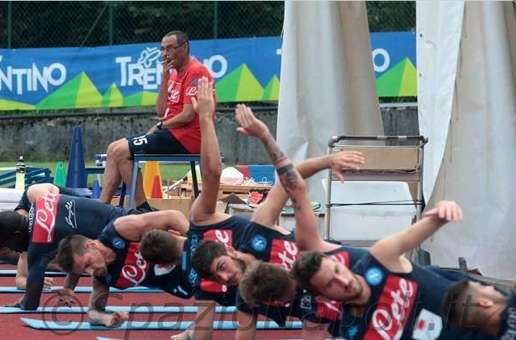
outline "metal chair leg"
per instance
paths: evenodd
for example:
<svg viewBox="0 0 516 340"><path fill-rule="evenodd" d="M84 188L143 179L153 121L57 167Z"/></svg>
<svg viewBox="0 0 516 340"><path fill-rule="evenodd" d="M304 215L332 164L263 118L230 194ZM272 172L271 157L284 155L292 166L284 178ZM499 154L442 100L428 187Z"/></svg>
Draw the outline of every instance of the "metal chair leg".
<svg viewBox="0 0 516 340"><path fill-rule="evenodd" d="M198 183L197 179L196 168L196 162L194 161L190 161L191 170L192 174L192 178L194 195L196 197L198 197L199 193Z"/></svg>
<svg viewBox="0 0 516 340"><path fill-rule="evenodd" d="M128 197L129 201L128 202L128 207L131 208L135 208L135 195L137 178L139 166L139 161L135 159L133 161L132 175L131 182L131 188Z"/></svg>

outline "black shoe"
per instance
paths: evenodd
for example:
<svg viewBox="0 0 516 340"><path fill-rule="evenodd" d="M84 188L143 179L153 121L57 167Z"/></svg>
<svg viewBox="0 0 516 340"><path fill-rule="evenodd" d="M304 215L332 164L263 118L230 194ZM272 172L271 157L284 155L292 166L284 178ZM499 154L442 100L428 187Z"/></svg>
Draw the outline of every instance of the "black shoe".
<svg viewBox="0 0 516 340"><path fill-rule="evenodd" d="M145 213L155 211L159 211L159 209L157 209L149 205L148 202L145 202L143 203L137 207L136 208L137 211L141 213Z"/></svg>

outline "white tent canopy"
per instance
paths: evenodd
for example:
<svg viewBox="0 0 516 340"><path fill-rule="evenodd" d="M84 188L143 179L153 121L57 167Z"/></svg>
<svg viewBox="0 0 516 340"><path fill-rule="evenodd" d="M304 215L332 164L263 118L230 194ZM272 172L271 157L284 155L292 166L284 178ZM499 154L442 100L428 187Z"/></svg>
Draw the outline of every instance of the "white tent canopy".
<svg viewBox="0 0 516 340"><path fill-rule="evenodd" d="M433 263L456 267L458 256L465 257L470 266L478 266L485 274L507 278L516 275L516 257L512 249L516 241L516 210L513 206L516 199L513 170L516 166L516 39L515 6L510 2L417 2L417 39L419 120L421 133L431 140L426 149L424 188L425 198L430 206L442 199L455 199L465 210L465 222L448 225L437 233L423 246L431 252ZM295 161L326 153L328 139L333 135L352 134L377 135L383 132L374 81L365 2L285 2L285 12L277 138L283 150ZM324 201L320 175L309 182L312 199Z"/></svg>
<svg viewBox="0 0 516 340"><path fill-rule="evenodd" d="M516 165L516 102L515 85L516 75L515 13L512 3L492 2L417 2L419 93L419 118L421 134L429 137L425 171L425 193L430 206L442 199L454 199L464 208L465 222L445 226L423 246L430 252L434 264L456 266L458 256L464 257L470 267L479 267L484 274L504 278L514 278L516 271L516 256L513 249L516 242L516 211L514 204L516 197L514 169Z"/></svg>
<svg viewBox="0 0 516 340"><path fill-rule="evenodd" d="M282 52L281 75L277 131L277 139L281 147L295 162L326 153L328 140L334 135L351 134L383 134L383 130L375 86L365 2L302 2L286 1ZM309 180L311 198L320 202L324 201L324 193L321 182L324 173Z"/></svg>

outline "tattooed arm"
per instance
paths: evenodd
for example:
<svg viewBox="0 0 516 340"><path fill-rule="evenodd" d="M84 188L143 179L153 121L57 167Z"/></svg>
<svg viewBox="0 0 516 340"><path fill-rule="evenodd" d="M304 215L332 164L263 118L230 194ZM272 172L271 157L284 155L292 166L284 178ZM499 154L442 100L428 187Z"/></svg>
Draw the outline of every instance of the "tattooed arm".
<svg viewBox="0 0 516 340"><path fill-rule="evenodd" d="M282 186L291 199L295 210L296 227L296 231L307 236L318 232L318 224L312 209L307 191L305 182L297 169L293 165L289 158L281 151L265 124L256 118L249 107L239 104L236 109L236 119L239 125L238 131L248 135L256 137L260 139L264 145L266 150L270 156L278 174ZM305 247L304 242L300 242L300 248ZM299 241L299 239L296 232L296 240Z"/></svg>
<svg viewBox="0 0 516 340"><path fill-rule="evenodd" d="M266 125L255 117L251 109L247 106L239 103L236 108L235 115L239 127L236 129L240 132L260 139L261 140L275 167L282 185L293 201L295 201L294 192L304 192L306 186L304 181L288 157L283 153L270 133Z"/></svg>

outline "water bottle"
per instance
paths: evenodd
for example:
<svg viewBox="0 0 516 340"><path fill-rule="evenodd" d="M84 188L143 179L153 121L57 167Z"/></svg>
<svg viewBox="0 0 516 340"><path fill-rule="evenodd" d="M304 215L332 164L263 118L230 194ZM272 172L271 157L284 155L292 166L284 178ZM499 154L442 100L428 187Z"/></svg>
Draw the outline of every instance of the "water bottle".
<svg viewBox="0 0 516 340"><path fill-rule="evenodd" d="M26 168L23 157L21 154L16 165L16 174L15 189L20 190L25 190L25 176Z"/></svg>

